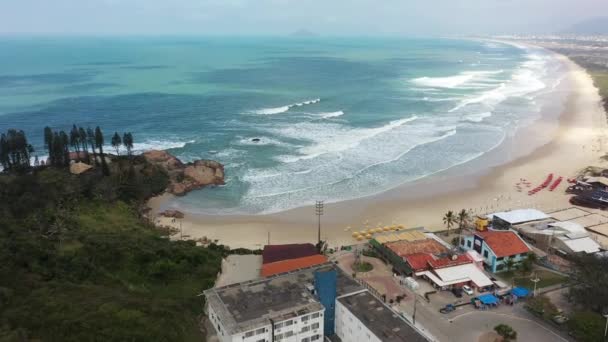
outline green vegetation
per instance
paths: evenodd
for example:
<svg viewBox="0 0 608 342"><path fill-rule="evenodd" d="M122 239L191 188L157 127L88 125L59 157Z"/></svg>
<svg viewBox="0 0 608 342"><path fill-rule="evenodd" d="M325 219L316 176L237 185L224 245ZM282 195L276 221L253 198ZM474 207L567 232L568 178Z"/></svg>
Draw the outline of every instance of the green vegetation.
<svg viewBox="0 0 608 342"><path fill-rule="evenodd" d="M353 270L356 272L368 272L372 270L373 270L373 265L370 263L362 261L358 262L353 264Z"/></svg>
<svg viewBox="0 0 608 342"><path fill-rule="evenodd" d="M45 341L199 341L203 339L199 326L203 308L203 297L197 296L204 290L212 286L219 271L222 257L230 253L226 247L211 244L208 248L198 247L191 241L170 241L165 234L140 217L145 199L164 190L169 179L163 171L139 157L116 157L107 166L108 177L98 167L78 176L70 174L63 166L22 169L18 172L0 173L0 341L40 340ZM86 146L97 146L98 138L93 145L86 139ZM76 140L83 149L84 140Z"/></svg>
<svg viewBox="0 0 608 342"><path fill-rule="evenodd" d="M504 342L513 341L511 340L516 340L517 336L517 332L510 326L505 324L500 324L496 326L495 325L494 329L498 335L502 337Z"/></svg>
<svg viewBox="0 0 608 342"><path fill-rule="evenodd" d="M584 342L591 342L604 341L604 332L606 320L598 313L587 311L582 312L578 312L570 316L568 323L568 327L577 341Z"/></svg>
<svg viewBox="0 0 608 342"><path fill-rule="evenodd" d="M557 307L551 302L549 298L543 295L533 297L527 300L526 304L526 308L536 314L543 317L545 319L549 320L559 313Z"/></svg>
<svg viewBox="0 0 608 342"><path fill-rule="evenodd" d="M443 221L447 228L446 235L446 236L449 235L450 228L457 222L457 218L453 211L449 211L444 215L443 220Z"/></svg>
<svg viewBox="0 0 608 342"><path fill-rule="evenodd" d="M568 280L568 278L557 273L546 270L537 270L533 272L540 279L537 283L537 289L551 286L564 283ZM511 273L506 272L502 274L504 281L508 284L512 284L530 289L530 290L534 289L534 282L531 281L532 275L519 275Z"/></svg>

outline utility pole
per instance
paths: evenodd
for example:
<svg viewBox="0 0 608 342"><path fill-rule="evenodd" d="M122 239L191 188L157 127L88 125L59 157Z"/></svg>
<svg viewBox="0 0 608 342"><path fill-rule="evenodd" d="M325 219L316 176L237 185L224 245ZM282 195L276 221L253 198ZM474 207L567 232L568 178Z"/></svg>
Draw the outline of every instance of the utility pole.
<svg viewBox="0 0 608 342"><path fill-rule="evenodd" d="M539 283L540 279L535 272L533 275L533 278L529 279L533 282L534 282L534 288L533 293L534 297L536 297L537 283L538 281Z"/></svg>
<svg viewBox="0 0 608 342"><path fill-rule="evenodd" d="M415 326L416 320L416 316L417 300L418 302L417 298L418 298L417 294L414 294L414 309L412 317L413 323L414 327Z"/></svg>
<svg viewBox="0 0 608 342"><path fill-rule="evenodd" d="M322 201L316 201L315 210L315 212L318 217L318 243L320 246L321 238L321 216L323 215L324 211L324 202Z"/></svg>

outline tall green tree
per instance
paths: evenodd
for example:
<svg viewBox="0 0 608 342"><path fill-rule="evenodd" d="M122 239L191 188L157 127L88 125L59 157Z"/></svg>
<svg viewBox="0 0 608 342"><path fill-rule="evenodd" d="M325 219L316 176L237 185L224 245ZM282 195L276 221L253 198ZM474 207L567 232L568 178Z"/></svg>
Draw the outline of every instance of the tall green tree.
<svg viewBox="0 0 608 342"><path fill-rule="evenodd" d="M130 157L132 155L132 151L134 142L133 141L133 137L131 132L126 132L128 133L124 133L123 139L123 143L125 147L127 149L127 153Z"/></svg>
<svg viewBox="0 0 608 342"><path fill-rule="evenodd" d="M122 140L118 132L117 133L116 131L111 140L111 144L114 148L116 150L116 154L119 155L120 147L122 144Z"/></svg>
<svg viewBox="0 0 608 342"><path fill-rule="evenodd" d="M450 228L456 223L456 217L453 212L454 211L448 211L443 218L443 221L447 228L447 235L449 235Z"/></svg>
<svg viewBox="0 0 608 342"><path fill-rule="evenodd" d="M81 148L83 152L87 155L87 160L88 158L88 147L87 134L84 128L79 126L78 131L79 140L81 144Z"/></svg>
<svg viewBox="0 0 608 342"><path fill-rule="evenodd" d="M458 218L457 216L459 228L460 232L462 232L463 228L468 224L470 220L470 216L468 212L464 209L462 209L458 214Z"/></svg>
<svg viewBox="0 0 608 342"><path fill-rule="evenodd" d="M6 136L3 132L0 136L0 164L4 170L7 170L11 169L11 165L9 147L8 140Z"/></svg>
<svg viewBox="0 0 608 342"><path fill-rule="evenodd" d="M21 170L29 168L31 165L31 155L35 149L28 143L25 133L21 130L9 129L5 134L3 133L0 137L0 164L2 164L3 168L7 170Z"/></svg>
<svg viewBox="0 0 608 342"><path fill-rule="evenodd" d="M88 127L86 131L88 145L90 146L92 152L95 165L99 165L96 154L96 144L95 133L92 128Z"/></svg>
<svg viewBox="0 0 608 342"><path fill-rule="evenodd" d="M69 137L70 146L74 149L77 155L76 159L80 160L80 148L81 144L80 139L80 135L78 129L74 123L73 126L70 132Z"/></svg>
<svg viewBox="0 0 608 342"><path fill-rule="evenodd" d="M44 129L44 144L48 154L48 163L49 161L51 165L54 165L54 161L52 159L53 155L52 151L53 145L53 141L54 135L52 130L50 127L46 126Z"/></svg>
<svg viewBox="0 0 608 342"><path fill-rule="evenodd" d="M95 130L95 144L99 150L99 152L101 160L102 167L102 171L105 176L109 176L109 168L107 164L103 150L104 141L104 137L102 132L99 126L97 126Z"/></svg>

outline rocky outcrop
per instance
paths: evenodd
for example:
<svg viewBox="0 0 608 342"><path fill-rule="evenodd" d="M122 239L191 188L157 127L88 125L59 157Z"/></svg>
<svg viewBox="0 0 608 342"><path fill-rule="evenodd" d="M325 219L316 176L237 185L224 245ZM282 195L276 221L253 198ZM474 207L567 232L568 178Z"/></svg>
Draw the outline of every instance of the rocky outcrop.
<svg viewBox="0 0 608 342"><path fill-rule="evenodd" d="M164 211L159 214L161 216L172 218L182 219L186 216L181 212L177 210L169 209Z"/></svg>
<svg viewBox="0 0 608 342"><path fill-rule="evenodd" d="M175 195L184 195L190 191L212 185L224 185L224 169L223 165L215 161L209 160L198 160L194 162L185 164L174 156L165 151L154 150L143 153L143 155L149 163L156 165L166 171L170 178L170 182L167 191Z"/></svg>

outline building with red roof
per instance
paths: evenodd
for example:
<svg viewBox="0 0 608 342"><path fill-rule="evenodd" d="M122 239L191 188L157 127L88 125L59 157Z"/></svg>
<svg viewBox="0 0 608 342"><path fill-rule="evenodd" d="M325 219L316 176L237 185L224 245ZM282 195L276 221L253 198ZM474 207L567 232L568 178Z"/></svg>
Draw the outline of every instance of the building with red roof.
<svg viewBox="0 0 608 342"><path fill-rule="evenodd" d="M526 243L515 231L510 230L504 231L500 230L489 230L482 232L475 232L474 235L464 237L460 246L466 250L473 250L480 254L483 258L485 267L492 272L499 272L507 269L507 260L512 260L515 265L524 260L531 251L530 247Z"/></svg>
<svg viewBox="0 0 608 342"><path fill-rule="evenodd" d="M262 254L263 264L271 263L284 260L295 259L319 254L315 246L309 243L304 244L295 244L273 245L267 245L265 246Z"/></svg>
<svg viewBox="0 0 608 342"><path fill-rule="evenodd" d="M325 256L317 254L315 255L292 259L283 260L270 263L262 264L261 275L264 277L272 276L273 275L292 271L313 266L322 264L327 262L327 258Z"/></svg>

